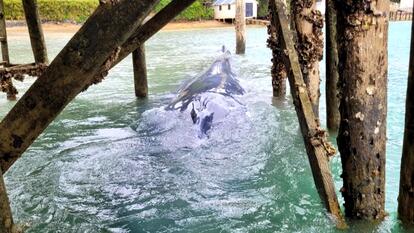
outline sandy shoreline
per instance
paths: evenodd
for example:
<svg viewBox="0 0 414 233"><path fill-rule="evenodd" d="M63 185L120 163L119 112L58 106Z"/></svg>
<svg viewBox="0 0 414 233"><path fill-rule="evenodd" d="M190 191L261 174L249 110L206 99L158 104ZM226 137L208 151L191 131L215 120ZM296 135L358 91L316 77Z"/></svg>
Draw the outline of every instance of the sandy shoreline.
<svg viewBox="0 0 414 233"><path fill-rule="evenodd" d="M216 28L225 28L234 27L234 25L220 22L212 20L208 21L184 22L173 22L166 25L162 30L163 31L191 30L199 29ZM72 34L79 30L82 25L67 23L43 23L43 29L45 34L53 34L57 33L59 34L64 33L68 33ZM22 34L27 34L28 30L26 26L21 24L16 25L7 27L7 32L10 36Z"/></svg>

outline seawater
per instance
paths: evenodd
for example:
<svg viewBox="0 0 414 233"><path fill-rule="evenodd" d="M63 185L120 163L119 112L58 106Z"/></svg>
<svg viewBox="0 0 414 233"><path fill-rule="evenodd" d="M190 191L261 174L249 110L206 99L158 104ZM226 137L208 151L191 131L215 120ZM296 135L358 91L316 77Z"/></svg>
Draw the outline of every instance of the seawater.
<svg viewBox="0 0 414 233"><path fill-rule="evenodd" d="M134 96L132 61L129 57L113 69L104 81L76 97L15 164L5 176L15 221L29 225L27 232L316 232L337 232L327 216L316 192L293 105L289 96L283 103L272 103L270 68L271 51L266 47L266 28L247 28L247 55L233 57L234 70L238 75L247 94L237 99L244 104L244 111L231 115L224 121L214 126L209 139L200 140L195 136L190 117L176 112L166 112L163 108L174 96L174 91L184 80L201 74L213 61L222 45L235 50L235 32L230 28L181 31L165 31L158 34L146 43L150 94L148 100L137 100ZM405 232L396 218L399 172L403 133L404 111L408 66L411 23L405 22L392 22L389 33L389 75L386 209L390 215L380 224L352 223L348 232ZM33 61L28 36L10 35L9 40L12 61L21 63ZM70 39L71 33L59 34L47 34L46 39L50 57L54 57ZM341 188L341 168L338 154L331 162L337 189ZM5 94L0 95L0 116L4 117L15 103L5 101ZM35 80L29 77L24 83L16 83L22 94ZM325 98L322 83L321 118L325 123ZM321 62L321 78L325 77L325 69ZM336 142L333 134L331 140Z"/></svg>

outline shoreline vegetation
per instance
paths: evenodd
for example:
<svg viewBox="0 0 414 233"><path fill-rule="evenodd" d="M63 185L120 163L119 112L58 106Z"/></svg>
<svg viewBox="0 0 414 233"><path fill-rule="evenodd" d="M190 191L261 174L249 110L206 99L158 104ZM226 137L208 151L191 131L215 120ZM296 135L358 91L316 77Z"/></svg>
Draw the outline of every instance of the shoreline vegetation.
<svg viewBox="0 0 414 233"><path fill-rule="evenodd" d="M42 21L68 22L75 23L83 23L94 11L100 2L96 0L37 0L40 16ZM212 7L209 7L205 5L203 0L197 0L189 7L175 18L179 21L192 21L209 20L213 19L214 12ZM19 21L25 19L21 0L5 0L4 3L6 20L15 20ZM153 13L157 13L172 0L161 0L155 8Z"/></svg>

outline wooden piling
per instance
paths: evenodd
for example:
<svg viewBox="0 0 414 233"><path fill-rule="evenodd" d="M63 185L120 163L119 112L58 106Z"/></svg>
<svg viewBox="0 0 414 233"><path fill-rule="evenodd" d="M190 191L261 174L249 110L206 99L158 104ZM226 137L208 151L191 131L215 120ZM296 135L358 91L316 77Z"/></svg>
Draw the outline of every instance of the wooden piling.
<svg viewBox="0 0 414 233"><path fill-rule="evenodd" d="M87 89L90 85L98 83L105 77L107 76L109 70L125 58L135 50L139 48L140 44L144 43L146 41L160 30L178 15L193 3L196 1L194 0L174 0L166 6L154 16L146 22L134 32L132 36L121 46L120 51L116 59L101 66L100 70L95 77L91 82L86 84L84 89Z"/></svg>
<svg viewBox="0 0 414 233"><path fill-rule="evenodd" d="M347 217L354 219L377 220L383 219L386 214L384 207L385 203L385 175L386 147L387 81L388 53L387 49L388 37L388 22L389 0L375 0L368 6L347 1L337 0L337 21L340 89L340 104L341 122L337 140L341 156L343 172L341 176L343 180L343 186L341 191L345 201L345 212Z"/></svg>
<svg viewBox="0 0 414 233"><path fill-rule="evenodd" d="M31 44L34 57L36 63L40 63L47 64L48 62L47 51L44 38L42 27L39 15L37 4L37 0L22 0L26 21L29 31Z"/></svg>
<svg viewBox="0 0 414 233"><path fill-rule="evenodd" d="M338 55L336 35L336 11L335 7L334 0L326 0L326 9L325 13L326 23L326 89L326 100L327 122L327 128L332 131L336 132L338 130L340 122L339 104L338 91L338 82L339 78L338 69Z"/></svg>
<svg viewBox="0 0 414 233"><path fill-rule="evenodd" d="M297 52L294 45L294 31L289 31L289 22L286 15L283 3L279 0L270 0L274 2L275 9L271 11L273 15L271 23L277 28L280 36L282 45L287 54L284 56L285 60L285 64L288 71L288 79L290 84L290 88L303 137L316 187L321 198L327 210L336 220L337 227L345 229L346 225L341 213L329 164L329 156L335 154L335 149L331 146L326 137L326 133L322 130L314 113L312 104L310 100L306 85L303 78Z"/></svg>
<svg viewBox="0 0 414 233"><path fill-rule="evenodd" d="M0 124L0 164L2 171L6 172L9 168L67 105L71 101L79 94L98 72L102 64L112 64L119 54L121 45L129 38L159 1L155 0L120 0L116 1L101 1L100 5L54 60L41 77L40 76L25 94L5 117Z"/></svg>
<svg viewBox="0 0 414 233"><path fill-rule="evenodd" d="M405 119L405 126L402 157L400 175L400 182L398 202L398 214L403 223L407 225L414 225L414 152L414 95L413 97L414 89L414 24L412 24L411 39L411 47L407 89Z"/></svg>
<svg viewBox="0 0 414 233"><path fill-rule="evenodd" d="M245 0L236 0L236 54L245 54L246 42L246 22L245 17L246 13Z"/></svg>
<svg viewBox="0 0 414 233"><path fill-rule="evenodd" d="M319 63L322 59L323 55L323 40L322 29L324 25L321 12L316 9L316 0L308 0L305 5L304 0L292 0L290 6L291 10L291 14L297 33L296 49L297 49L303 77L309 91L310 97L316 117L319 117L320 80Z"/></svg>
<svg viewBox="0 0 414 233"><path fill-rule="evenodd" d="M280 42L280 36L277 29L275 25L269 23L267 27L268 27L268 31L269 37L267 41L267 45L272 51L272 66L271 71L273 92L273 96L279 98L284 98L286 94L286 85L287 73L283 57L285 55L284 51ZM269 19L271 23L273 15L272 11L276 8L271 5L275 3L273 1L268 2Z"/></svg>
<svg viewBox="0 0 414 233"><path fill-rule="evenodd" d="M0 40L1 46L2 58L5 63L5 67L6 66L10 63L9 55L7 38L6 25L4 8L4 4L3 0L0 0Z"/></svg>
<svg viewBox="0 0 414 233"><path fill-rule="evenodd" d="M148 93L147 71L146 65L145 50L145 44L141 44L139 48L132 53L133 57L134 79L135 93L136 97L143 98L147 97Z"/></svg>
<svg viewBox="0 0 414 233"><path fill-rule="evenodd" d="M7 194L6 187L4 181L3 176L0 168L0 233L17 233L15 227L10 206L9 201Z"/></svg>

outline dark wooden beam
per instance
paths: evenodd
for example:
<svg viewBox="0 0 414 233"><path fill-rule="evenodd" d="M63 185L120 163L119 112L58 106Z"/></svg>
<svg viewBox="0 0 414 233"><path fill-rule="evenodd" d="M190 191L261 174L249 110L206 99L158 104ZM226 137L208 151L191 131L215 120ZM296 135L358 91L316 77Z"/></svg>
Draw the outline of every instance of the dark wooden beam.
<svg viewBox="0 0 414 233"><path fill-rule="evenodd" d="M337 12L337 27L339 88L340 94L340 112L341 120L337 138L338 147L341 157L343 186L341 190L344 199L345 213L346 217L357 220L379 221L386 217L385 204L386 141L387 117L388 45L388 22L389 0L372 0L369 5L341 0L335 0Z"/></svg>
<svg viewBox="0 0 414 233"><path fill-rule="evenodd" d="M339 107L338 86L339 77L338 70L338 52L336 36L336 11L335 7L334 0L326 0L326 9L325 13L326 29L326 75L326 94L327 128L335 133L339 129L340 119Z"/></svg>
<svg viewBox="0 0 414 233"><path fill-rule="evenodd" d="M133 59L134 79L135 95L140 98L144 98L148 96L148 89L147 72L146 63L145 50L145 46L146 45L142 44L141 45L138 49L133 52Z"/></svg>
<svg viewBox="0 0 414 233"><path fill-rule="evenodd" d="M3 62L5 62L6 66L9 62L10 63L9 55L7 38L6 25L4 8L4 4L3 0L0 0L0 39L2 56Z"/></svg>
<svg viewBox="0 0 414 233"><path fill-rule="evenodd" d="M0 233L17 233L16 228L14 224L11 210L7 193L6 188L3 177L3 173L2 175L1 170L0 168Z"/></svg>
<svg viewBox="0 0 414 233"><path fill-rule="evenodd" d="M68 104L82 91L86 84L90 83L102 64L111 64L118 56L121 46L132 34L159 1L155 0L128 0L106 1L100 0L101 4L53 61L42 76L37 79L36 81L0 123L0 166L3 172L7 171L10 167Z"/></svg>
<svg viewBox="0 0 414 233"><path fill-rule="evenodd" d="M399 217L404 224L414 226L414 24L413 22L411 32L411 45L410 60L408 78L408 82L406 100L405 122L405 126L403 146L403 151L401 163L399 195L398 200L398 211Z"/></svg>
<svg viewBox="0 0 414 233"><path fill-rule="evenodd" d="M41 63L48 64L48 59L46 46L42 28L41 22L37 5L37 0L22 0L26 21L28 27L30 38L32 48L34 57L36 63Z"/></svg>

